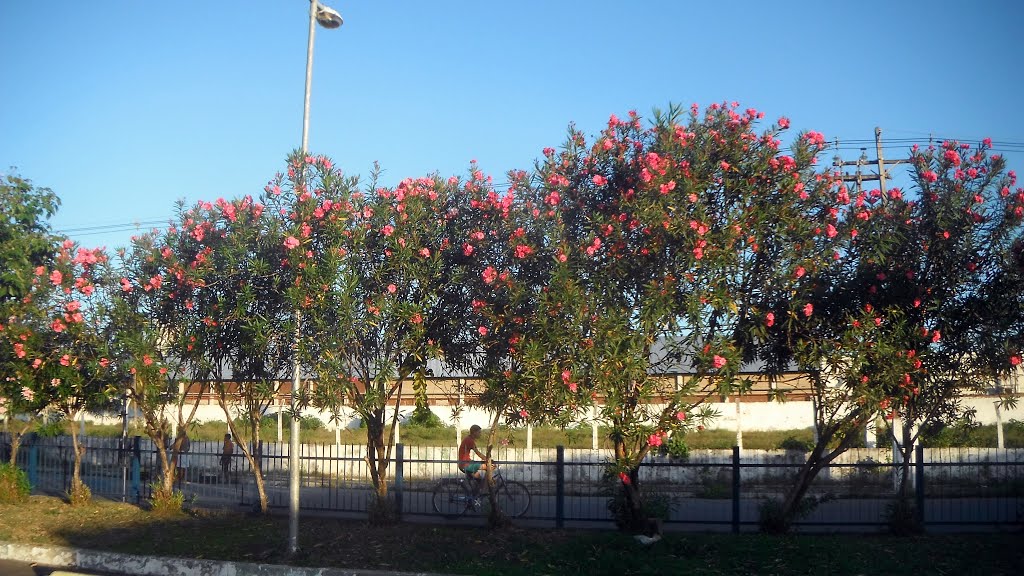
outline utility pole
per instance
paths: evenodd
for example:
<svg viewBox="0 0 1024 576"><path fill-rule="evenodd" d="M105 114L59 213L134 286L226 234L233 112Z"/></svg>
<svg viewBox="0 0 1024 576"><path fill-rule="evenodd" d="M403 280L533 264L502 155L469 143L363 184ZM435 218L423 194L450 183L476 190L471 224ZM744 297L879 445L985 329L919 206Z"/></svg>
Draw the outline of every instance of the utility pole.
<svg viewBox="0 0 1024 576"><path fill-rule="evenodd" d="M837 154L834 158L833 165L837 167L848 166L855 166L857 171L853 174L842 174L841 180L856 182L858 193L862 192L863 181L878 181L881 194L884 198L887 192L886 181L889 175L884 167L911 162L910 159L886 160L883 157L882 131L880 127L875 127L876 160L870 161L867 157L865 148L861 148L861 155L856 161L843 161ZM875 164L878 173L863 174L862 168L871 164Z"/></svg>

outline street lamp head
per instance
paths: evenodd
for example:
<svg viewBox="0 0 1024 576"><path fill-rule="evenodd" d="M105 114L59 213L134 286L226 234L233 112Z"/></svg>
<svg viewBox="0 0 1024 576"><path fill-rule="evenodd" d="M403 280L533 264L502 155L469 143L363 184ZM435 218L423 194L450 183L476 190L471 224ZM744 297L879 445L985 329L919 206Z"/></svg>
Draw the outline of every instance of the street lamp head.
<svg viewBox="0 0 1024 576"><path fill-rule="evenodd" d="M328 29L334 29L339 27L344 23L342 16L336 11L329 7L317 2L316 19L321 26Z"/></svg>

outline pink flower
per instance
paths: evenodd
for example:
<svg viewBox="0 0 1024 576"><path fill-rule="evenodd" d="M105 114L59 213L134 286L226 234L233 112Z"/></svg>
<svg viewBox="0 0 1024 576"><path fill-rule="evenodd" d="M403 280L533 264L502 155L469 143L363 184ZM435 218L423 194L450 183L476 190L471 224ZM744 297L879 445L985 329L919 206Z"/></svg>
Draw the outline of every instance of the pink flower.
<svg viewBox="0 0 1024 576"><path fill-rule="evenodd" d="M482 273L482 278L486 284L492 284L497 277L497 271L492 266L488 266Z"/></svg>
<svg viewBox="0 0 1024 576"><path fill-rule="evenodd" d="M765 323L767 327L771 327L774 325L775 319L774 313L770 312L768 312L765 317Z"/></svg>
<svg viewBox="0 0 1024 576"><path fill-rule="evenodd" d="M419 313L414 313L410 318L410 322L413 324L421 324L422 322L422 315Z"/></svg>
<svg viewBox="0 0 1024 576"><path fill-rule="evenodd" d="M24 345L21 343L15 343L13 346L15 353L18 358L23 358L27 355L24 349Z"/></svg>
<svg viewBox="0 0 1024 576"><path fill-rule="evenodd" d="M650 434L648 441L649 445L654 447L661 446L663 442L660 433Z"/></svg>
<svg viewBox="0 0 1024 576"><path fill-rule="evenodd" d="M593 183L597 186L603 186L607 184L607 180L604 176L600 175L594 175L592 178Z"/></svg>
<svg viewBox="0 0 1024 576"><path fill-rule="evenodd" d="M489 332L488 328L485 326L479 326L478 329L478 333L482 336L486 336Z"/></svg>
<svg viewBox="0 0 1024 576"><path fill-rule="evenodd" d="M108 359L104 357L99 360L99 365L104 368L108 367L110 363L109 359Z"/></svg>
<svg viewBox="0 0 1024 576"><path fill-rule="evenodd" d="M794 274L796 278L800 278L804 276L805 274L805 270L802 266L798 266L795 270Z"/></svg>
<svg viewBox="0 0 1024 576"><path fill-rule="evenodd" d="M685 412L684 411L680 411L676 413L676 418L680 421L681 421L685 420L687 416Z"/></svg>
<svg viewBox="0 0 1024 576"><path fill-rule="evenodd" d="M64 354L61 358L59 363L63 366L70 366L70 357L68 354Z"/></svg>
<svg viewBox="0 0 1024 576"><path fill-rule="evenodd" d="M714 368L719 369L726 365L727 361L725 358L718 355L713 355L713 364Z"/></svg>
<svg viewBox="0 0 1024 576"><path fill-rule="evenodd" d="M951 149L947 149L944 153L944 159L952 163L953 166L955 167L960 165L962 161L961 157L957 151Z"/></svg>
<svg viewBox="0 0 1024 576"><path fill-rule="evenodd" d="M937 181L938 176L935 172L931 170L927 170L921 174L922 179L929 183L933 183Z"/></svg>
<svg viewBox="0 0 1024 576"><path fill-rule="evenodd" d="M32 367L33 369L37 369L41 366L42 362L41 359L36 358L32 363Z"/></svg>
<svg viewBox="0 0 1024 576"><path fill-rule="evenodd" d="M123 292L130 293L133 289L131 282L126 278L122 278L120 281L121 288Z"/></svg>
<svg viewBox="0 0 1024 576"><path fill-rule="evenodd" d="M392 225L388 224L383 227L381 231L382 233L385 237L389 237L393 234L395 229Z"/></svg>
<svg viewBox="0 0 1024 576"><path fill-rule="evenodd" d="M1010 357L1009 361L1012 366L1016 366L1020 364L1021 362L1021 356L1017 355L1014 355Z"/></svg>
<svg viewBox="0 0 1024 576"><path fill-rule="evenodd" d="M520 244L516 246L514 251L515 257L520 259L524 258L533 253L533 249L529 246Z"/></svg>
<svg viewBox="0 0 1024 576"><path fill-rule="evenodd" d="M152 358L148 355L143 355L143 364L147 366L154 364Z"/></svg>
<svg viewBox="0 0 1024 576"><path fill-rule="evenodd" d="M813 313L813 304L809 303L808 303L804 306L803 310L806 317L810 317Z"/></svg>
<svg viewBox="0 0 1024 576"><path fill-rule="evenodd" d="M49 280L54 286L58 286L62 283L63 277L60 271L54 270L49 276Z"/></svg>
<svg viewBox="0 0 1024 576"><path fill-rule="evenodd" d="M55 332L59 333L63 331L66 327L60 319L55 319L51 324L51 329Z"/></svg>
<svg viewBox="0 0 1024 576"><path fill-rule="evenodd" d="M521 409L519 412L520 417L525 418L527 418L529 415L528 411L524 409Z"/></svg>
<svg viewBox="0 0 1024 576"><path fill-rule="evenodd" d="M390 283L387 287L387 292L391 294L395 293L397 289L396 285Z"/></svg>
<svg viewBox="0 0 1024 576"><path fill-rule="evenodd" d="M931 340L934 344L935 343L939 342L941 338L941 334L939 330L935 330L932 334Z"/></svg>
<svg viewBox="0 0 1024 576"><path fill-rule="evenodd" d="M295 248L300 245L300 241L293 236L288 236L284 241L284 245L286 249L290 250Z"/></svg>
<svg viewBox="0 0 1024 576"><path fill-rule="evenodd" d="M788 129L790 126L790 120L786 117L780 117L777 122L780 128L784 129Z"/></svg>
<svg viewBox="0 0 1024 576"><path fill-rule="evenodd" d="M34 391L28 388L23 386L21 392L23 398L28 401L32 401L34 397Z"/></svg>
<svg viewBox="0 0 1024 576"><path fill-rule="evenodd" d="M810 131L805 134L805 137L810 144L820 146L825 144L825 140L824 135L819 132L814 131Z"/></svg>
<svg viewBox="0 0 1024 576"><path fill-rule="evenodd" d="M43 276L45 273L45 267L43 266L37 266L34 271L36 276Z"/></svg>
<svg viewBox="0 0 1024 576"><path fill-rule="evenodd" d="M624 472L620 472L619 475L620 481L625 485L631 485L631 478Z"/></svg>
<svg viewBox="0 0 1024 576"><path fill-rule="evenodd" d="M828 224L826 228L826 233L829 238L833 238L838 234L837 230L834 225L830 224Z"/></svg>
<svg viewBox="0 0 1024 576"><path fill-rule="evenodd" d="M431 252L430 252L429 248L424 247L419 250L419 255L425 258L430 257Z"/></svg>
<svg viewBox="0 0 1024 576"><path fill-rule="evenodd" d="M723 171L727 171L731 168L729 163L725 161L720 161L720 166Z"/></svg>

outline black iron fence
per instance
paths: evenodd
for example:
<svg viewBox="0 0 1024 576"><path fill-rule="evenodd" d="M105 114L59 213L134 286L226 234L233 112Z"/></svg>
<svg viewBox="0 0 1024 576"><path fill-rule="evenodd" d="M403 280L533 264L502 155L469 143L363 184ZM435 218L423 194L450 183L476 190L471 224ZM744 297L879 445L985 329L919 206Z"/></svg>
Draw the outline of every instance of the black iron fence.
<svg viewBox="0 0 1024 576"><path fill-rule="evenodd" d="M780 451L742 451L736 448L730 451L693 451L687 460L653 457L643 463L640 483L648 511L679 528L728 531L757 531L764 503L784 497L804 461L803 453ZM1020 528L1024 523L1024 449L925 449L917 447L907 477L917 523L932 529ZM606 477L608 452L560 447L556 449L500 449L498 458L504 478L522 483L530 491L531 503L523 518L536 524L557 526L601 524L611 526L618 479ZM888 525L904 469L887 450L854 450L821 471L808 491L808 500L815 503L794 525L805 529L878 531ZM375 495L363 446L331 445L301 445L301 509L325 512L364 514ZM139 503L148 499L162 472L150 439L83 437L81 478L97 496ZM238 450L225 470L221 462L222 443L194 441L178 467L175 482L190 504L205 507L253 507L259 504L253 466ZM388 462L389 496L405 516L432 516L432 490L440 478L457 476L455 449L396 445ZM26 437L16 463L27 472L34 491L59 494L69 490L74 456L70 437ZM270 507L288 507L288 444L262 443L249 447L261 471ZM1 435L5 449L10 447L6 437Z"/></svg>

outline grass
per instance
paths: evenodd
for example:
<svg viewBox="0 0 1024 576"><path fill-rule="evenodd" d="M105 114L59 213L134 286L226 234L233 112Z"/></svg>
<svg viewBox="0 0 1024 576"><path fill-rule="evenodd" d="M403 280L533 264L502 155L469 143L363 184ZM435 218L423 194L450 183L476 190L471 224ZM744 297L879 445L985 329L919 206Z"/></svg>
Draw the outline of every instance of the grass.
<svg viewBox="0 0 1024 576"><path fill-rule="evenodd" d="M284 516L261 517L230 513L197 512L161 519L132 505L100 501L75 509L56 497L32 496L26 505L0 505L0 540L41 545L58 545L139 554L327 567L376 569L486 575L574 574L626 576L643 574L732 575L755 574L784 576L818 574L843 575L875 574L900 575L1007 575L1024 573L1024 552L1019 545L1020 534L965 534L910 537L838 535L796 535L777 537L757 534L727 535L671 533L649 548L641 547L628 536L614 532L513 528L500 531L407 523L381 527L359 521L320 517L303 517L300 523L300 555L289 560L285 551L288 523Z"/></svg>
<svg viewBox="0 0 1024 576"><path fill-rule="evenodd" d="M553 448L560 445L570 448L592 448L592 429L588 426L571 429L563 429L551 427L536 427L533 431L533 447L538 448ZM779 431L744 431L744 447L751 449L778 449L788 437L809 442L814 437L810 428ZM400 439L405 445L420 446L446 446L455 444L455 432L452 427L430 428L403 426L400 431ZM730 430L710 429L687 434L686 440L691 449L729 449L735 444L735 432ZM195 440L220 441L227 427L224 422L211 421L202 423L190 429L190 437ZM336 438L334 430L316 429L302 431L303 442L334 445ZM512 446L525 448L527 432L524 428L504 429L498 434L498 441L506 440ZM345 445L360 445L366 443L366 429L343 429L340 434L341 443ZM121 436L120 425L98 425L86 422L86 434L92 436ZM598 431L599 447L611 450L612 446L608 438L610 429L601 426ZM277 441L277 430L275 425L261 427L261 438L270 441ZM129 428L129 435L145 435L141 429ZM286 422L283 432L283 441L287 442L290 435Z"/></svg>

